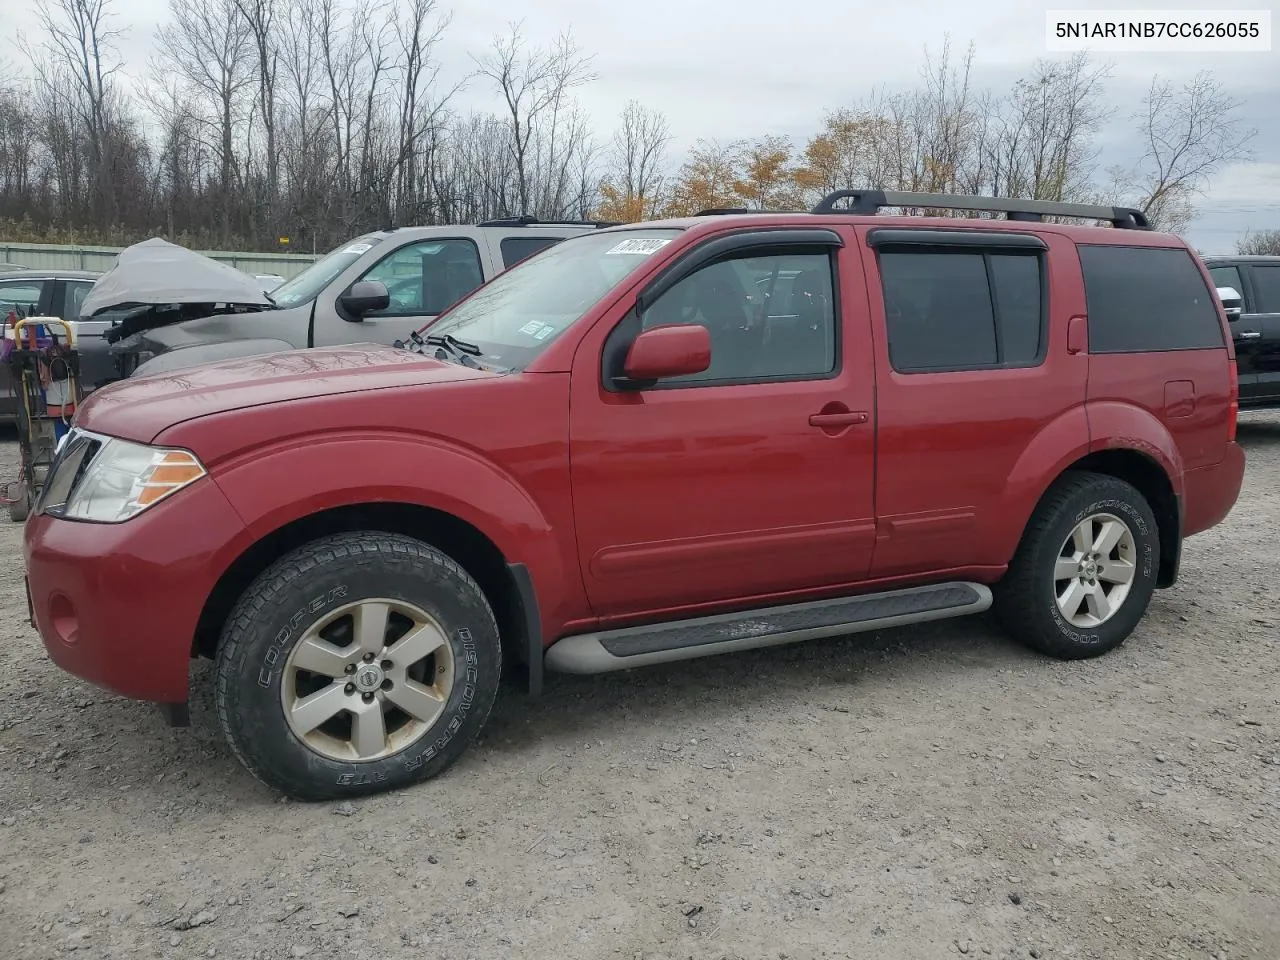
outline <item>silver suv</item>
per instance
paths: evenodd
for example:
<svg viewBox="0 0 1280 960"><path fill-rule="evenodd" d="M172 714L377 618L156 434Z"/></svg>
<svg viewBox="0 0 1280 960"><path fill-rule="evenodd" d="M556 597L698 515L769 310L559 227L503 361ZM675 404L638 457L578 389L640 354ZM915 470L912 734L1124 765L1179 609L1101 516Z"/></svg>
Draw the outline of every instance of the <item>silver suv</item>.
<svg viewBox="0 0 1280 960"><path fill-rule="evenodd" d="M588 221L543 221L528 217L515 217L466 226L411 227L366 233L336 248L295 277L266 293L254 278L156 239L125 250L83 305L84 317L126 310L125 318L106 334L122 377L164 372L205 362L293 349L369 342L389 345L402 340L470 292L514 264L569 237L614 224Z"/></svg>

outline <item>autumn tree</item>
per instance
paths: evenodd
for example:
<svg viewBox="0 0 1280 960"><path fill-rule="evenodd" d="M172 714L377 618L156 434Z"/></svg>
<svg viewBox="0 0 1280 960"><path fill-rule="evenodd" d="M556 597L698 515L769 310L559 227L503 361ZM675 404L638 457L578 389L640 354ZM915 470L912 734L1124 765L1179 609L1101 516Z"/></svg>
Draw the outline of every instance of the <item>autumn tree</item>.
<svg viewBox="0 0 1280 960"><path fill-rule="evenodd" d="M737 142L725 144L714 141L699 140L681 167L672 188L671 195L664 212L666 216L690 216L702 210L738 206L741 202L737 189L742 170L743 145Z"/></svg>

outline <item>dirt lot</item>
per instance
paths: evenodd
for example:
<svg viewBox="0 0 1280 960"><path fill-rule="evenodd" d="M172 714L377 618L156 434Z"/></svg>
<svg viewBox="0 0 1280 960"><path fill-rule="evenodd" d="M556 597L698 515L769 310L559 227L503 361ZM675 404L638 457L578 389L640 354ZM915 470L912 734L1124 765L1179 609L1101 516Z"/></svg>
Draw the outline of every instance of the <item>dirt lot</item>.
<svg viewBox="0 0 1280 960"><path fill-rule="evenodd" d="M593 679L553 677L540 703L512 694L499 703L485 739L451 773L425 786L348 806L283 803L240 769L216 731L208 669L196 667L192 728L171 732L151 707L117 699L57 671L25 622L18 525L0 527L0 955L15 960L55 957L393 958L397 957L854 958L1275 958L1280 952L1280 642L1280 416L1252 416L1240 427L1251 460L1242 502L1225 525L1188 543L1181 585L1157 596L1146 622L1122 649L1097 661L1064 665L1024 652L977 619ZM13 442L4 440L4 475L12 474Z"/></svg>

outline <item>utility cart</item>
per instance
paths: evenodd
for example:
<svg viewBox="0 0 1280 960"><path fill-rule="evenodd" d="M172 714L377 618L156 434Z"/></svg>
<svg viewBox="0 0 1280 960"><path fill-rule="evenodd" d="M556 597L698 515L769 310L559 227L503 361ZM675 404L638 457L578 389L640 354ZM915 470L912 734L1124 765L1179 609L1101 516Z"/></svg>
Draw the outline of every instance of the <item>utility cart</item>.
<svg viewBox="0 0 1280 960"><path fill-rule="evenodd" d="M72 417L82 397L79 385L79 359L75 347L75 330L73 325L57 317L28 317L21 319L12 318L5 325L5 337L0 359L11 367L13 389L17 392L16 418L20 456L20 475L17 481L8 484L0 500L7 505L10 519L15 522L24 521L40 494L62 437L68 432Z"/></svg>

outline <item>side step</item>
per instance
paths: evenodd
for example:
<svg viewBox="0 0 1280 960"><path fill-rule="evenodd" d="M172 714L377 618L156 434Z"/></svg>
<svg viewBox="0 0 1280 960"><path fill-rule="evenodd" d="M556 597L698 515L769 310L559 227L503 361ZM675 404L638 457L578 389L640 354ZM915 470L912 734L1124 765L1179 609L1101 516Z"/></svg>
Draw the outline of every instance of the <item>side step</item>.
<svg viewBox="0 0 1280 960"><path fill-rule="evenodd" d="M899 626L983 612L990 607L993 598L988 587L977 583L953 582L880 593L765 608L570 636L559 640L546 651L545 668L563 673L594 674Z"/></svg>

